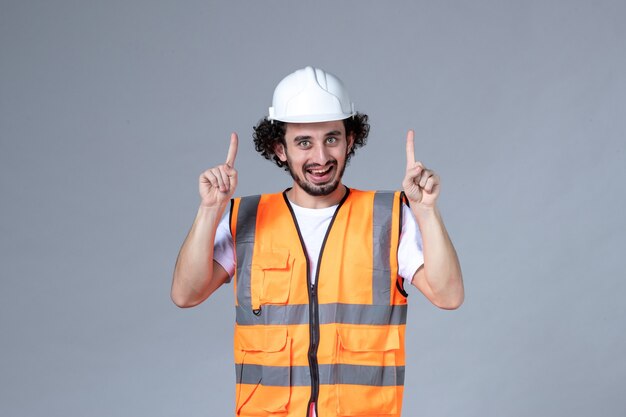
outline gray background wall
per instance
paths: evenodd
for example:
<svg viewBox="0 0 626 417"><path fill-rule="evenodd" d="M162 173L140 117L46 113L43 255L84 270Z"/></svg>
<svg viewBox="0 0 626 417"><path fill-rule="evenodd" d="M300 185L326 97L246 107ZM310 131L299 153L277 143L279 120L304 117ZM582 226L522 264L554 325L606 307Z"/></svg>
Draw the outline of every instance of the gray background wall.
<svg viewBox="0 0 626 417"><path fill-rule="evenodd" d="M310 63L328 69L345 80L359 109L371 115L371 142L357 154L346 173L346 184L362 188L398 189L403 174L405 130L416 129L418 156L444 179L440 205L462 261L467 300L459 311L437 310L416 290L410 296L405 416L625 416L626 288L623 269L625 183L626 3L619 1L322 1L318 2L1 1L0 6L0 327L0 415L9 416L232 416L235 381L232 362L232 287L223 288L207 302L193 309L179 310L168 300L171 275L177 252L196 212L198 173L225 159L230 131L239 131L242 141L237 163L240 174L239 195L279 190L289 185L289 177L254 153L250 129L268 110L274 85L287 73Z"/></svg>

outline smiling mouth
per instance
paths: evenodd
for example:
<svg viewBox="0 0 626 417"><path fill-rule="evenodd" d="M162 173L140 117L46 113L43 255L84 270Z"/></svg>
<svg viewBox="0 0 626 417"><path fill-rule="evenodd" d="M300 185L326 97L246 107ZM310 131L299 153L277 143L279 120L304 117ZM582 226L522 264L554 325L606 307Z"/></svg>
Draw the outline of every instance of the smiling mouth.
<svg viewBox="0 0 626 417"><path fill-rule="evenodd" d="M334 162L328 166L322 167L317 166L313 168L306 168L306 172L312 180L316 183L324 183L328 181L332 178L332 173L334 170L335 166Z"/></svg>

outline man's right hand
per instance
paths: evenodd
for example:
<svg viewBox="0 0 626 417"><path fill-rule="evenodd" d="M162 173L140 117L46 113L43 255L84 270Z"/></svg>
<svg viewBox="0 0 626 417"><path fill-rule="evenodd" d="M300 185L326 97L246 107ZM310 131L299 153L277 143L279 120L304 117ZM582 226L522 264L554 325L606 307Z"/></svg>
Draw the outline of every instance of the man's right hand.
<svg viewBox="0 0 626 417"><path fill-rule="evenodd" d="M232 197L237 185L237 172L234 167L235 160L238 146L238 138L237 134L233 132L230 139L230 145L225 163L209 169L203 172L199 178L199 191L201 199L201 207L217 207L228 202Z"/></svg>
<svg viewBox="0 0 626 417"><path fill-rule="evenodd" d="M199 178L199 191L201 198L201 204L193 224L180 250L174 270L171 294L172 301L180 307L192 307L202 302L221 285L228 281L229 275L213 257L216 230L225 207L233 195L237 185L237 173L234 167L238 144L238 138L236 133L232 133L228 152L225 163L204 171Z"/></svg>

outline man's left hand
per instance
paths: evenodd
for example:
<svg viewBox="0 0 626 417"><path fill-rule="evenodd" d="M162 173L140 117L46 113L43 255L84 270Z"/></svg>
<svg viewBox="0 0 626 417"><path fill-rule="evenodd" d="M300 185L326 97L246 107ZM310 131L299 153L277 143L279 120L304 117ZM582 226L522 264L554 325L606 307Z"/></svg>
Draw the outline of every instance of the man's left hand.
<svg viewBox="0 0 626 417"><path fill-rule="evenodd" d="M419 161L415 161L414 142L414 130L409 130L407 134L406 147L407 164L405 176L402 184L404 192L412 205L418 205L427 208L431 208L435 206L440 190L440 178L433 171L428 169Z"/></svg>

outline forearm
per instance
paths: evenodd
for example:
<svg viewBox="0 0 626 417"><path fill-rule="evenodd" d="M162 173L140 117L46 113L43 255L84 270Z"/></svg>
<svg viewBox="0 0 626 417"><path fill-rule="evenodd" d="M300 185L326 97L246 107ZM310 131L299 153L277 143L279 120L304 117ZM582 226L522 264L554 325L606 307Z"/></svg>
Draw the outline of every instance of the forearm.
<svg viewBox="0 0 626 417"><path fill-rule="evenodd" d="M171 297L175 304L181 307L188 307L198 304L208 297L217 286L212 282L214 278L213 263L214 240L217 227L226 206L214 207L209 208L201 206L199 209L193 224L180 250L174 271L171 293Z"/></svg>
<svg viewBox="0 0 626 417"><path fill-rule="evenodd" d="M456 308L462 304L464 297L464 291L460 264L454 247L447 232L440 213L436 207L423 208L416 205L411 205L412 211L416 219L422 236L424 257L423 280L430 299L435 304L443 308Z"/></svg>

